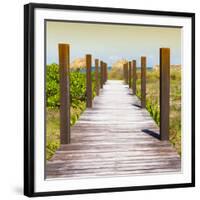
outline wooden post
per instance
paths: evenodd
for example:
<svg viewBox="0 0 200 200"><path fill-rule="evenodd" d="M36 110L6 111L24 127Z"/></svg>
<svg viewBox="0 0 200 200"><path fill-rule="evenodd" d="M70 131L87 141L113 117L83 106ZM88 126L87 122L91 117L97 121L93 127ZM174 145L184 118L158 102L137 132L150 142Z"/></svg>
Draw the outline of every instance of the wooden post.
<svg viewBox="0 0 200 200"><path fill-rule="evenodd" d="M70 97L69 78L70 52L70 48L69 44L60 44L58 45L59 51L59 66L60 86L60 143L62 144L66 144L70 143Z"/></svg>
<svg viewBox="0 0 200 200"><path fill-rule="evenodd" d="M137 94L136 93L136 84L137 78L136 65L136 60L133 60L132 63L132 74L133 80L132 87L133 95Z"/></svg>
<svg viewBox="0 0 200 200"><path fill-rule="evenodd" d="M106 81L108 81L108 65L106 65Z"/></svg>
<svg viewBox="0 0 200 200"><path fill-rule="evenodd" d="M131 88L131 81L132 69L131 62L128 62L128 70L129 82L128 80L129 84L129 88Z"/></svg>
<svg viewBox="0 0 200 200"><path fill-rule="evenodd" d="M107 81L108 71L107 63L105 63L105 83Z"/></svg>
<svg viewBox="0 0 200 200"><path fill-rule="evenodd" d="M100 87L103 88L103 61L100 61Z"/></svg>
<svg viewBox="0 0 200 200"><path fill-rule="evenodd" d="M92 106L92 83L91 72L92 56L89 54L87 54L86 57L86 98L87 96L86 104L87 108L91 108Z"/></svg>
<svg viewBox="0 0 200 200"><path fill-rule="evenodd" d="M170 49L168 48L160 48L160 139L163 140L169 140L169 122L170 104Z"/></svg>
<svg viewBox="0 0 200 200"><path fill-rule="evenodd" d="M146 107L146 57L142 56L141 59L141 107L144 108Z"/></svg>
<svg viewBox="0 0 200 200"><path fill-rule="evenodd" d="M123 73L124 83L125 81L125 75L126 77L125 72L125 64L123 64Z"/></svg>
<svg viewBox="0 0 200 200"><path fill-rule="evenodd" d="M103 61L103 84L105 84L105 74L106 70L105 69L106 65Z"/></svg>
<svg viewBox="0 0 200 200"><path fill-rule="evenodd" d="M126 79L127 85L129 83L128 80L128 61L126 64Z"/></svg>
<svg viewBox="0 0 200 200"><path fill-rule="evenodd" d="M125 83L128 84L128 63L125 63Z"/></svg>
<svg viewBox="0 0 200 200"><path fill-rule="evenodd" d="M95 75L96 89L96 94L98 97L99 93L99 73L98 69L99 65L99 60L97 59L95 59Z"/></svg>

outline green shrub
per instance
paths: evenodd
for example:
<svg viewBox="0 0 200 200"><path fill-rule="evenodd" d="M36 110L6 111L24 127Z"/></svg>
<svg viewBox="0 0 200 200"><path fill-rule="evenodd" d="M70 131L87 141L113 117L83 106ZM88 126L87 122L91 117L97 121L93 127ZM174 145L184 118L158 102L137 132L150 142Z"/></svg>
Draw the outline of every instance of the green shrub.
<svg viewBox="0 0 200 200"><path fill-rule="evenodd" d="M59 105L59 73L59 69L57 64L50 64L52 65L47 65L46 70L46 106L49 107L53 108L54 107L58 107Z"/></svg>
<svg viewBox="0 0 200 200"><path fill-rule="evenodd" d="M60 97L59 78L59 66L56 64L50 64L52 65L47 65L46 70L46 108L47 106L46 113L46 159L49 160L55 152L58 147L59 147L60 143L60 134L59 121L60 123L59 116ZM81 114L86 108L86 74L78 70L69 72L70 74L70 106L71 104L70 111L70 125L73 126L79 118ZM95 83L94 72L92 72L92 94L95 98L95 87L96 87Z"/></svg>
<svg viewBox="0 0 200 200"><path fill-rule="evenodd" d="M59 85L59 67L57 64L53 64L51 65L47 65L46 76L46 103L47 107L51 107L51 108L60 106L59 100L60 96L59 91L60 90ZM86 100L86 77L85 73L82 73L78 71L72 71L74 72L70 72L70 100L73 105L73 102L77 100L84 101Z"/></svg>

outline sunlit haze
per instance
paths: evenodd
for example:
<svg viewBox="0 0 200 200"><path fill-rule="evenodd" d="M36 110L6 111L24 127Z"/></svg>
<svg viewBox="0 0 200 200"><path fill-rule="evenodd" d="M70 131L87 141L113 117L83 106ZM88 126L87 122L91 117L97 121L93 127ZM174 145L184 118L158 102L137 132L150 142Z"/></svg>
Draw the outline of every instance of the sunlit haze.
<svg viewBox="0 0 200 200"><path fill-rule="evenodd" d="M159 63L159 48L163 47L167 47L171 49L171 64L181 64L181 28L156 27L129 25L118 25L102 24L80 23L48 21L46 26L47 64L58 63L58 43L66 43L70 44L70 57L71 63L76 58L80 58L85 56L85 54L92 54L93 58L98 58L105 61L110 66L119 59L126 59L128 60L137 59L137 65L140 65L140 56L147 56L147 66L151 67Z"/></svg>

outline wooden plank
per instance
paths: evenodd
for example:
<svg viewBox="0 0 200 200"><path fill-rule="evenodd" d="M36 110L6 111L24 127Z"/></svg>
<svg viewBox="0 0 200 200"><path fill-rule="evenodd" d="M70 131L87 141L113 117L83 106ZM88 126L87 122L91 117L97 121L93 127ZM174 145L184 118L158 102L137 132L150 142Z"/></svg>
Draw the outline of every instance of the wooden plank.
<svg viewBox="0 0 200 200"><path fill-rule="evenodd" d="M141 58L141 106L142 108L146 108L146 58L147 57L143 56Z"/></svg>
<svg viewBox="0 0 200 200"><path fill-rule="evenodd" d="M130 153L128 152L132 151L133 155L137 152L146 153L146 152L150 153L151 152L156 153L156 155L160 155L161 152L168 152L166 153L173 152L174 154L175 150L170 147L172 146L165 146L163 145L161 149L161 151L159 151L160 146L155 148L151 146L149 147L142 147L142 146L135 148L137 147L127 148L119 148L113 147L115 148L109 148L105 150L104 148L103 153L117 153L115 152L122 153ZM72 149L65 151L67 150L63 150L59 149L61 150L57 151L58 154L76 154L81 155L85 153L95 154L99 153L99 149L90 149L82 150L84 149L79 150L75 149L76 150L70 150ZM158 153L157 151L158 149Z"/></svg>
<svg viewBox="0 0 200 200"><path fill-rule="evenodd" d="M136 60L133 60L132 63L132 76L133 80L132 85L132 89L133 95L136 95L136 83L137 79L136 68Z"/></svg>
<svg viewBox="0 0 200 200"><path fill-rule="evenodd" d="M166 169L171 167L171 166L175 167L179 167L180 164L176 161L168 162L170 161L162 161L162 164L161 161L159 166L158 163L152 161L148 163L128 163L130 164L124 163L104 163L104 165L98 165L92 164L86 165L87 164L76 166L72 165L74 164L61 166L57 169L59 169L59 172L64 171L61 173L68 173L72 174L81 171L85 173L88 172L93 171L98 172L96 171L103 172L107 172L110 170L125 171L129 171L151 169ZM46 169L50 172L54 173L55 171L55 166L50 166Z"/></svg>
<svg viewBox="0 0 200 200"><path fill-rule="evenodd" d="M58 162L48 162L48 169L51 169L55 171L56 168L62 168L67 167L69 171L71 166L71 170L73 169L80 168L85 169L104 168L112 168L114 164L117 169L123 168L121 169L125 168L134 169L134 170L138 167L146 167L154 165L156 167L160 169L165 168L167 164L171 166L167 166L170 168L174 165L179 165L180 167L180 159L176 158L166 158L160 159L162 158L153 159L149 158L145 159L144 158L140 159L141 158L135 158L131 160L130 159L122 160L118 159L118 160L111 159L105 160L106 159L101 160L99 159L98 161L94 160L96 162L92 162L92 160L87 160L89 159L83 160L85 159L79 160L80 159L73 160L69 160L66 162L65 162L62 160L58 160ZM93 163L91 166L91 162ZM102 161L102 165L101 163Z"/></svg>
<svg viewBox="0 0 200 200"><path fill-rule="evenodd" d="M95 59L95 75L96 89L96 94L98 97L99 93L99 60L97 59Z"/></svg>
<svg viewBox="0 0 200 200"><path fill-rule="evenodd" d="M60 44L58 45L59 51L59 67L60 87L60 143L63 144L70 143L70 98L69 79L69 73L70 53L70 48L69 44Z"/></svg>
<svg viewBox="0 0 200 200"><path fill-rule="evenodd" d="M170 104L169 106L170 98L170 49L168 48L160 48L160 136L161 140L169 140L169 116Z"/></svg>
<svg viewBox="0 0 200 200"><path fill-rule="evenodd" d="M106 149L110 149L110 145L108 144L95 143L95 144L82 145L80 144L61 145L61 146L58 150L58 151L75 150L87 150L91 149L93 150ZM170 147L172 146L168 143L156 143L153 142L149 143L145 143L145 147L143 142L142 144L139 143L129 143L126 145L126 149L133 149L140 147L147 148L155 148L166 147ZM125 149L123 146L123 143L118 144L120 145L116 145L112 148L119 149Z"/></svg>
<svg viewBox="0 0 200 200"><path fill-rule="evenodd" d="M92 106L92 83L91 70L92 60L92 56L89 54L87 54L86 57L86 104L87 108L91 108Z"/></svg>
<svg viewBox="0 0 200 200"><path fill-rule="evenodd" d="M119 170L116 174L116 171L113 170L109 172L101 172L95 173L95 171L92 172L94 173L86 173L84 172L80 174L79 173L75 174L60 174L54 173L53 175L49 176L50 179L57 178L70 178L68 179L75 178L88 178L107 177L118 177L122 176L122 177L126 176L130 176L129 177L134 175L143 174L153 175L154 174L163 173L167 174L172 173L179 172L179 169L176 170L175 171L173 167L172 169L160 169L162 170L156 169L146 170L128 171L123 171L119 172Z"/></svg>
<svg viewBox="0 0 200 200"><path fill-rule="evenodd" d="M153 155L155 156L151 156L135 157L132 158L128 157L118 157L120 158L112 157L108 158L103 160L100 158L95 159L94 165L95 164L101 165L101 163L122 163L143 163L150 162L154 161L159 163L160 162L166 161L170 162L171 161L175 161L180 162L180 158L177 156L172 155L162 156L162 157L158 155ZM62 160L56 159L49 161L47 161L49 167L49 165L55 166L60 164L64 164L64 165L73 163L72 164L76 165L80 164L80 165L85 163L86 165L89 163L91 163L92 159L90 158L86 159L82 158L84 159L80 159L72 160L68 159L66 162L66 160Z"/></svg>
<svg viewBox="0 0 200 200"><path fill-rule="evenodd" d="M134 163L147 163L152 162L157 163L161 162L161 163L166 161L167 162L179 162L180 160L180 158L178 157L167 156L161 157L150 157L151 156L147 157L135 158L125 157L117 159L112 158L104 160L100 159L95 159L94 166L95 164L100 166L102 162L103 163L106 165L106 164L117 163L129 164ZM92 161L88 159L78 159L76 160L69 160L68 159L67 164L71 165L70 164L78 165L77 164L81 165L85 164L86 166ZM59 167L59 163L60 164L66 164L66 161L64 160L54 160L52 161L48 161L48 166L57 167L55 166ZM60 165L61 166L63 165Z"/></svg>
<svg viewBox="0 0 200 200"><path fill-rule="evenodd" d="M167 157L169 156L178 157L174 155L176 153L172 152L160 152L159 154L155 152L144 152L140 151L142 152L138 152L133 155L132 156L130 152L129 154L126 152L118 152L112 153L114 152L108 153L93 153L77 154L61 154L57 153L54 157L54 160L65 160L67 164L67 160L72 160L87 159L94 162L96 161L94 160L101 159L103 160L112 159L114 155L115 159L117 155L121 160L122 156L124 159L125 157L130 159L147 158L149 157L154 158L160 158L165 156ZM180 159L179 160L180 162Z"/></svg>

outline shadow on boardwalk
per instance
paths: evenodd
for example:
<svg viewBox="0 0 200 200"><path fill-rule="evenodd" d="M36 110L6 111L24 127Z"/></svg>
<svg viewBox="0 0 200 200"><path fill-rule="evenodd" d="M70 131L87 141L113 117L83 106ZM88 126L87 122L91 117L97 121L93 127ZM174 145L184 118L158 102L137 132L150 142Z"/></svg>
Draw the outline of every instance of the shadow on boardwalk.
<svg viewBox="0 0 200 200"><path fill-rule="evenodd" d="M165 173L178 172L181 168L181 161L179 155L168 141L159 141L159 129L158 127L150 116L146 109L141 109L139 100L136 96L130 95L129 88L120 81L108 81L98 97L96 97L93 103L93 108L87 110L83 113L78 121L71 129L71 144L63 145L59 148L51 160L47 162L46 171L47 178L64 178L98 177L107 176L122 176L138 174L146 174Z"/></svg>

